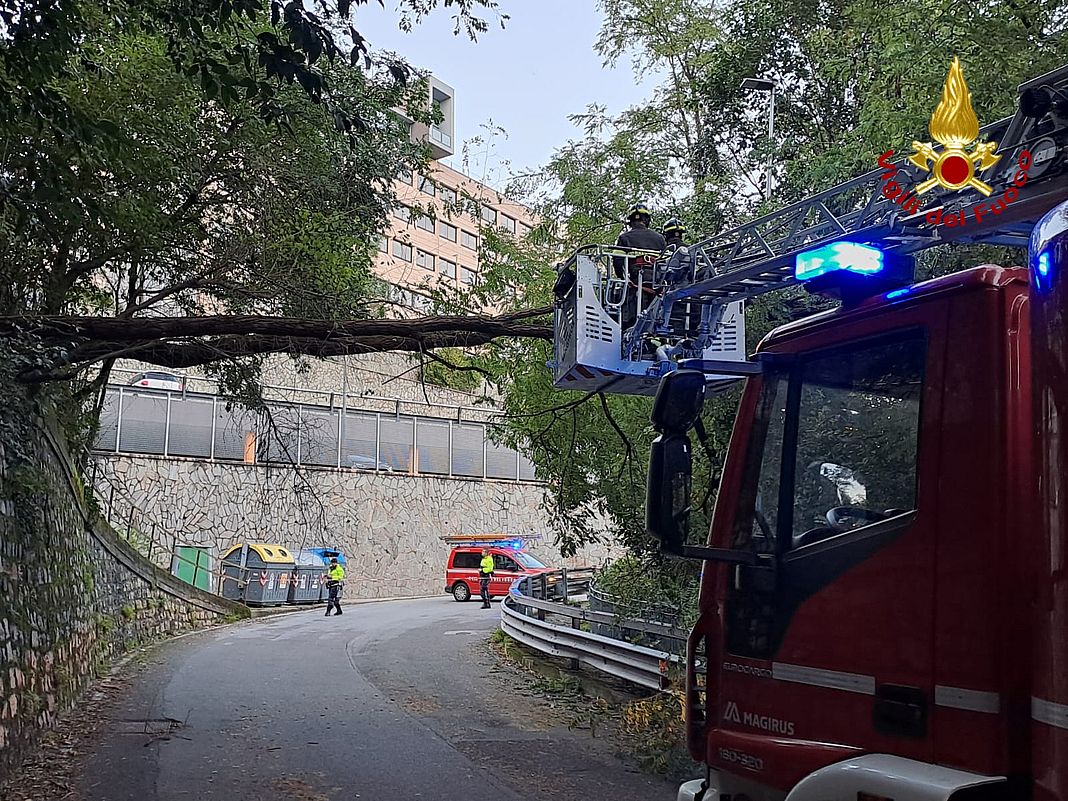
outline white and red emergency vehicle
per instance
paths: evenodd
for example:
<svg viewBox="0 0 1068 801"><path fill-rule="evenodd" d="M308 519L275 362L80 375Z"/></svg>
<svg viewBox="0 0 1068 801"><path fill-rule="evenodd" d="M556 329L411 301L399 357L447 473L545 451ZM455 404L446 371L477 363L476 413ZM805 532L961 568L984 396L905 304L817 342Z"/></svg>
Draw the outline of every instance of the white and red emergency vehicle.
<svg viewBox="0 0 1068 801"><path fill-rule="evenodd" d="M679 799L710 801L984 801L991 799L1068 800L1068 202L1068 71L1066 67L1021 85L1017 113L983 131L998 144L1002 162L979 175L992 194L935 189L919 213L889 198L882 169L690 248L694 263L688 280L660 287L661 307L641 310L635 331L616 332L622 368L568 343L586 335L569 327L578 305L608 296L608 276L584 286L580 258L571 265L576 281L558 281L558 385L646 393L657 382L646 525L666 552L704 560L699 617L688 643L685 707L689 750L708 769L705 777L682 786ZM842 299L841 307L773 330L745 362L707 358L713 308L807 280ZM688 433L699 419L703 396L734 377L745 380L708 538L702 545L687 544L691 448ZM910 283L908 253L960 239L1029 246L1026 265L983 266L925 282ZM677 341L703 359L641 359L650 350L631 344L643 336ZM974 212L1005 193L1016 179L1012 199L995 214ZM703 332L678 328L679 307L706 323ZM929 221L961 214L967 225L950 227ZM919 171L898 160L899 181ZM604 344L608 323L594 331Z"/></svg>

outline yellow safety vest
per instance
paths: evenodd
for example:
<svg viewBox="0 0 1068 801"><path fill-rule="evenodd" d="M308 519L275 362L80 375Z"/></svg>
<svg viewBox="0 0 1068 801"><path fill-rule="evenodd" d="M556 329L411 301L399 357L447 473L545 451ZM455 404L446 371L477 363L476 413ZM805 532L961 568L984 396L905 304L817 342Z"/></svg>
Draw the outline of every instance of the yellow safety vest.
<svg viewBox="0 0 1068 801"><path fill-rule="evenodd" d="M328 571L328 578L334 581L340 581L345 577L345 572L341 565L337 564L330 567Z"/></svg>
<svg viewBox="0 0 1068 801"><path fill-rule="evenodd" d="M487 555L481 559L480 568L481 574L488 575L492 573L494 569L494 561L492 555Z"/></svg>

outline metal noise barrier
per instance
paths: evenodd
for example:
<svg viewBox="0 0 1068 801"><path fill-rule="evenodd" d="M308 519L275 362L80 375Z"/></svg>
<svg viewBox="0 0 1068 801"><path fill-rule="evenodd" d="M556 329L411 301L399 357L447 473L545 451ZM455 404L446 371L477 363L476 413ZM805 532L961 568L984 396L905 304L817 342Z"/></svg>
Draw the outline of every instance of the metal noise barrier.
<svg viewBox="0 0 1068 801"><path fill-rule="evenodd" d="M547 655L569 659L575 669L581 664L648 689L661 691L672 689L682 680L676 677L681 660L678 655L581 630L581 622L596 622L632 630L685 638L686 633L667 625L649 621L622 621L614 615L573 605L565 602L587 595L592 577L592 569L564 569L519 579L513 584L501 607L501 626L504 632L523 644Z"/></svg>

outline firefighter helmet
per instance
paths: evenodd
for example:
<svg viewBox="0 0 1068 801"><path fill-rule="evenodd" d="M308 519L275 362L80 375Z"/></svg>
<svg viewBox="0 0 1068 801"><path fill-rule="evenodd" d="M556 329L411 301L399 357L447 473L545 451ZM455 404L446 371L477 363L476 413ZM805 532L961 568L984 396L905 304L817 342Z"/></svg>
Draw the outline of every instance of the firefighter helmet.
<svg viewBox="0 0 1068 801"><path fill-rule="evenodd" d="M666 222L663 227L662 233L665 237L669 238L673 235L678 238L682 238L686 235L687 230L683 223L677 218L673 217Z"/></svg>
<svg viewBox="0 0 1068 801"><path fill-rule="evenodd" d="M643 202L635 202L628 210L626 219L629 223L637 218L644 218L647 223L651 221L652 213L647 205Z"/></svg>

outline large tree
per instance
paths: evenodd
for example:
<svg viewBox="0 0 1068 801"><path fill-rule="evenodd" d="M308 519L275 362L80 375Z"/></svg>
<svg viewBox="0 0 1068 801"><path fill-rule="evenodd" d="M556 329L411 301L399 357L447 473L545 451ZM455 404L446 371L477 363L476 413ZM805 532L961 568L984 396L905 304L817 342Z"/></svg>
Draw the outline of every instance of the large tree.
<svg viewBox="0 0 1068 801"><path fill-rule="evenodd" d="M932 0L906 0L889 6L869 0L790 2L783 0L698 0L689 3L601 0L606 22L598 44L606 59L633 58L637 71L657 70L665 80L654 96L610 120L596 108L579 118L588 124L586 136L561 148L541 172L523 178L514 188L553 223L542 230L542 256L528 246L500 261L498 268L518 280L530 277L515 303L532 306L548 303L557 253L587 242L613 241L628 200L646 197L661 214L681 213L695 238L714 233L871 169L886 148L905 149L914 138L923 138L951 57L961 55L980 119L988 123L1012 112L1018 83L1068 61L1068 12L1058 0L1025 0L956 9ZM528 341L495 345L488 363L506 397L505 438L529 444L540 475L549 481L549 500L565 544L574 545L595 533L590 511L602 511L634 550L649 551L642 510L649 428L647 399L552 391L545 362L553 356L547 344ZM797 290L759 299L746 310L750 349L772 327L814 309L814 299ZM921 259L921 274L936 274L1014 255L965 246L932 252ZM721 453L730 434L735 395L711 402L706 423L715 450ZM776 141L767 138L767 99L740 92L743 77L770 77L777 85ZM697 468L698 501L713 491L718 470L702 459ZM765 197L764 168L772 163L776 187L772 198Z"/></svg>
<svg viewBox="0 0 1068 801"><path fill-rule="evenodd" d="M22 2L0 6L0 85L4 86L0 123L0 312L9 347L27 353L21 375L36 380L65 377L95 364L126 356L169 366L191 366L279 352L326 355L396 349L419 351L452 344L473 344L504 333L529 334L523 319L353 325L383 317L369 272L382 226L395 199L391 182L400 173L426 167L426 149L408 140L408 125L393 108L418 121L433 122L425 84L402 63L338 57L367 52L355 30L337 31L356 3L317 4L318 16L300 3L263 2L137 3L64 1L45 4ZM444 0L457 14L457 25L473 33L485 27L471 9L496 5L486 0ZM401 4L406 25L437 5L421 0ZM280 37L290 40L280 52L271 43ZM293 68L284 68L265 54L273 53ZM116 318L106 330L95 324L108 317ZM173 318L173 325L159 327L159 317ZM215 324L197 327L208 316Z"/></svg>

